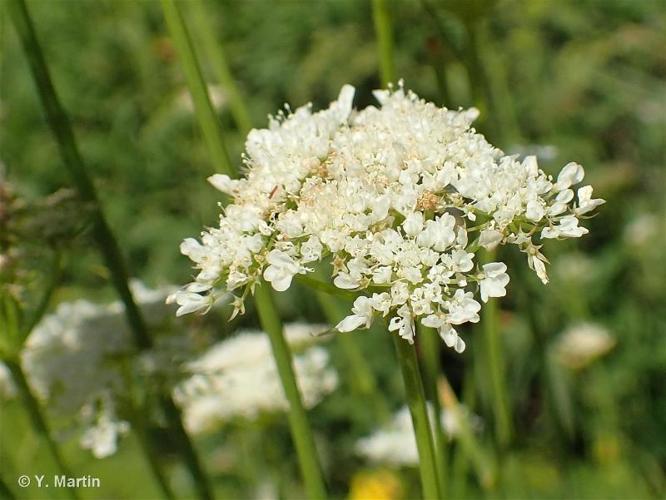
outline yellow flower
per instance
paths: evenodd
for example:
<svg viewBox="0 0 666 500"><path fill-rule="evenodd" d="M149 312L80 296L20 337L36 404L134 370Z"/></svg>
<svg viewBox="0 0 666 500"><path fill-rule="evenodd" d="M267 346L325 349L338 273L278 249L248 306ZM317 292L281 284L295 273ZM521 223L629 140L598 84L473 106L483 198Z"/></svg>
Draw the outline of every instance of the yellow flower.
<svg viewBox="0 0 666 500"><path fill-rule="evenodd" d="M400 480L395 474L387 470L377 470L379 471L362 472L358 473L352 478L349 496L349 500L396 500L402 498L402 488Z"/></svg>

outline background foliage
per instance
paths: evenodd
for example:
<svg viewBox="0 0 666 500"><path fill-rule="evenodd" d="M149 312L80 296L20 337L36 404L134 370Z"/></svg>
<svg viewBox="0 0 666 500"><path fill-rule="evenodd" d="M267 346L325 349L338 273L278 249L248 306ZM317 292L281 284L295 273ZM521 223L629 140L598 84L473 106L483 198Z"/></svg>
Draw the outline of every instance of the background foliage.
<svg viewBox="0 0 666 500"><path fill-rule="evenodd" d="M509 448L498 453L502 483L488 495L515 498L663 498L666 461L666 341L665 135L666 125L666 9L660 0L521 0L436 2L393 1L397 73L422 97L453 108L475 105L483 112L477 127L506 152L539 154L541 167L552 174L572 159L583 163L597 194L608 202L588 224L592 232L576 244L556 244L550 254L552 283L544 288L533 275L513 275L508 298L502 301L502 333L515 436ZM152 284L185 283L191 271L177 250L180 240L215 222L217 195L203 179L213 173L158 2L99 0L93 7L87 2L28 2L59 94L72 119L81 150L134 275ZM206 4L218 41L224 45L233 74L249 106L254 125L259 126L286 101L295 107L312 100L316 109L334 99L343 83L356 85L358 108L372 102L371 91L380 86L370 3L349 0L276 2L225 0ZM44 119L24 57L3 8L0 62L0 167L22 197L34 203L70 183ZM221 498L253 497L256 477L266 475L280 484L285 497L299 494L296 467L284 418L278 415L258 424L238 423L199 445ZM25 281L38 289L51 263L49 228L74 226L75 239L67 236L63 280L54 302L79 297L111 299L105 270L76 211L23 232L34 244ZM312 422L321 444L332 494L345 497L356 474L367 466L350 450L355 439L370 432L378 423L345 382L340 390L313 411ZM67 436L60 436L73 471L103 477L103 491L82 492L84 497L149 497L157 494L130 437L115 457L94 461ZM17 474L52 470L18 400L1 403L0 474L12 488ZM605 358L581 370L569 370L552 362L553 347L561 330L583 320L606 326L617 343ZM477 395L466 403L484 418L483 443L491 441L490 388L477 352L481 336L471 333L465 355L443 352L443 368L461 398L473 382ZM381 331L357 334L365 354L392 408L400 405L402 390L388 337ZM197 27L182 3L214 95L232 156L238 162L244 140L234 125L223 93L197 38ZM320 311L308 292L298 289L279 296L285 318L320 320ZM223 314L187 324L221 338L236 326L257 324L252 312L229 326ZM268 448L250 477L227 465L228 455L260 445ZM475 497L485 493L473 474L466 475L459 495ZM403 495L419 491L416 471L402 470ZM345 366L335 341L332 348L344 380ZM187 489L182 471L174 467L174 483ZM473 43L480 61L474 65Z"/></svg>

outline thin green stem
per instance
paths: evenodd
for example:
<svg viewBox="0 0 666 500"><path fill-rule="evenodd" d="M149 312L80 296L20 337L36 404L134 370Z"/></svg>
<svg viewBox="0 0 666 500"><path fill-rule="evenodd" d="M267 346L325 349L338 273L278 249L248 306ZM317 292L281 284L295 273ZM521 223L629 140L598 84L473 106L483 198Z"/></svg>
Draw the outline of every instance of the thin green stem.
<svg viewBox="0 0 666 500"><path fill-rule="evenodd" d="M186 26L178 4L175 0L162 0L162 10L175 48L182 65L190 92L194 103L196 115L198 120L214 166L214 170L220 170L232 177L237 176L237 172L231 161L223 140L222 131L218 118L209 98L208 89L203 77L199 63L193 47L190 35Z"/></svg>
<svg viewBox="0 0 666 500"><path fill-rule="evenodd" d="M15 28L29 63L47 121L56 139L64 165L69 171L83 202L87 202L92 208L93 235L109 270L111 280L125 308L125 313L137 348L142 351L152 348L152 341L142 316L133 298L128 285L128 275L123 257L116 239L106 219L93 184L77 146L69 119L60 103L52 81L27 8L24 0L9 0L10 10ZM203 498L212 498L205 475L198 461L191 458L194 454L193 446L188 436L183 442L188 448L179 450ZM169 415L174 404L169 397L164 412ZM180 421L174 430L178 434L183 425Z"/></svg>
<svg viewBox="0 0 666 500"><path fill-rule="evenodd" d="M406 397L412 420L419 456L419 466L424 498L428 500L442 498L437 476L434 448L427 410L424 390L414 345L409 343L395 334L391 334L394 343L404 382Z"/></svg>
<svg viewBox="0 0 666 500"><path fill-rule="evenodd" d="M155 447L155 443L152 438L146 413L141 408L141 399L144 395L135 384L132 383L132 371L130 358L126 357L121 360L120 364L121 374L126 388L127 402L128 410L126 414L131 426L132 430L137 437L141 449L156 482L165 499L170 500L174 499L175 495L172 490L168 480L164 473L161 458Z"/></svg>
<svg viewBox="0 0 666 500"><path fill-rule="evenodd" d="M255 301L261 325L264 331L268 334L281 381L290 407L288 415L293 440L294 440L307 495L309 499L326 499L326 492L317 455L313 436L301 398L292 362L292 355L284 337L283 327L267 283L261 283L255 290Z"/></svg>
<svg viewBox="0 0 666 500"><path fill-rule="evenodd" d="M73 477L72 473L65 463L58 446L51 434L46 420L40 407L39 403L30 388L27 379L19 361L14 359L9 359L4 361L13 378L17 389L23 401L32 421L33 425L46 443L50 453L54 461L62 474L68 477ZM72 498L77 499L78 495L75 488L68 486L67 488Z"/></svg>
<svg viewBox="0 0 666 500"><path fill-rule="evenodd" d="M296 281L304 285L317 291L317 293L322 292L326 294L335 296L346 299L355 299L357 295L356 293L349 291L340 289L328 282L318 279L314 279L302 274L298 274L295 278Z"/></svg>
<svg viewBox="0 0 666 500"><path fill-rule="evenodd" d="M136 414L131 417L131 425L139 441L139 444L145 456L152 473L165 499L171 500L176 498L167 479L162 470L162 466L160 458L153 448L150 434L146 426L143 417L139 414L142 412L132 412Z"/></svg>
<svg viewBox="0 0 666 500"><path fill-rule="evenodd" d="M433 423L433 439L436 465L440 491L445 494L447 486L446 474L447 468L447 444L441 418L441 405L437 389L437 381L441 372L440 352L441 344L441 340L436 330L418 325L418 330L417 337L420 343L422 357L424 362L424 383L426 394L431 402L435 419Z"/></svg>
<svg viewBox="0 0 666 500"><path fill-rule="evenodd" d="M251 118L241 93L231 73L224 48L221 41L215 36L206 7L202 0L193 0L189 4L198 37L210 63L215 76L224 89L225 95L228 100L230 112L240 132L245 137L252 127Z"/></svg>
<svg viewBox="0 0 666 500"><path fill-rule="evenodd" d="M396 77L396 72L394 58L393 39L390 14L386 0L372 0L372 5L373 17L378 47L381 79L383 87L395 81Z"/></svg>
<svg viewBox="0 0 666 500"><path fill-rule="evenodd" d="M176 406L172 398L167 394L162 394L160 398L160 405L163 411L170 431L180 453L181 457L184 461L193 478L194 485L200 498L205 499L211 499L214 497L210 483L203 466L200 461L193 444L183 425L180 409Z"/></svg>

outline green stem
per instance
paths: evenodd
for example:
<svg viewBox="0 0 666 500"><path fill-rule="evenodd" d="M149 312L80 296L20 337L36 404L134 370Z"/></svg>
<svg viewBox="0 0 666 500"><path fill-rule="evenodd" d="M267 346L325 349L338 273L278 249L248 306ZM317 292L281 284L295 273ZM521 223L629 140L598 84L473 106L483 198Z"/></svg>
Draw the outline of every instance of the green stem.
<svg viewBox="0 0 666 500"><path fill-rule="evenodd" d="M353 300L357 297L356 293L338 288L326 281L311 278L302 274L298 274L295 278L296 281L310 288L314 289L317 293L322 292L328 295L336 296L345 299L349 299Z"/></svg>
<svg viewBox="0 0 666 500"><path fill-rule="evenodd" d="M511 423L508 408L503 353L499 335L498 320L498 301L490 300L485 306L485 311L482 315L482 320L487 361L492 387L492 398L495 417L495 430L501 447L507 446L511 436Z"/></svg>
<svg viewBox="0 0 666 500"><path fill-rule="evenodd" d="M77 146L69 119L58 99L26 5L24 0L9 0L10 9L16 31L26 54L45 113L47 121L56 139L64 164L68 168L82 200L92 206L93 235L109 270L111 280L125 308L125 313L137 347L141 351L152 348L152 341L142 316L133 298L128 285L128 275L118 243L107 222L91 178L88 173ZM195 450L187 437L187 449L180 450L185 462L202 493L201 498L212 498L205 475L197 460L189 459ZM173 402L168 398L169 403L165 409L165 413L169 414L171 407L175 407ZM177 435L182 427L181 423L175 430Z"/></svg>
<svg viewBox="0 0 666 500"><path fill-rule="evenodd" d="M73 477L72 473L65 463L63 459L57 444L51 435L48 425L37 400L30 388L27 379L19 361L14 359L9 359L4 361L12 376L32 421L33 425L44 440L54 461L62 474L68 477ZM77 499L78 495L75 488L67 487L71 497Z"/></svg>
<svg viewBox="0 0 666 500"><path fill-rule="evenodd" d="M193 444L183 425L180 409L176 406L172 398L166 394L162 394L160 400L160 404L166 418L167 423L173 438L176 443L181 456L194 480L194 485L200 498L205 499L212 499L214 497L210 483L203 466L200 461Z"/></svg>
<svg viewBox="0 0 666 500"><path fill-rule="evenodd" d="M293 440L294 440L308 499L326 499L326 492L317 455L313 436L302 401L293 367L291 352L284 337L282 324L267 283L261 283L255 290L255 301L261 325L264 331L268 334L276 364L289 406L288 416Z"/></svg>
<svg viewBox="0 0 666 500"><path fill-rule="evenodd" d="M481 313L481 324L483 329L485 363L491 383L492 392L491 396L495 423L495 433L500 449L505 449L511 440L512 428L507 395L505 367L499 329L499 300L491 299L484 306ZM484 253L483 262L494 262L495 255L494 251Z"/></svg>
<svg viewBox="0 0 666 500"><path fill-rule="evenodd" d="M383 86L387 86L395 81L396 75L393 46L393 40L390 15L386 0L372 0L373 17L378 46L380 65L381 80Z"/></svg>
<svg viewBox="0 0 666 500"><path fill-rule="evenodd" d="M205 141L208 147L215 170L219 169L233 178L238 175L230 159L222 137L222 131L218 118L209 98L207 86L203 78L198 60L195 53L190 36L179 7L175 0L162 0L162 7L165 19L170 32L173 43L183 68L187 82L194 104L197 118L201 127Z"/></svg>
<svg viewBox="0 0 666 500"><path fill-rule="evenodd" d="M130 423L132 431L136 434L140 448L144 455L155 480L164 497L169 500L175 499L175 495L163 471L163 466L161 458L158 452L156 451L158 447L150 431L147 415L142 409L141 397L145 396L132 381L133 374L130 357L125 357L120 360L119 365L124 384L127 389L126 393L127 397L127 406L128 410L126 416Z"/></svg>
<svg viewBox="0 0 666 500"><path fill-rule="evenodd" d="M430 424L426 406L424 390L414 345L409 343L395 334L390 334L393 339L402 373L405 389L406 397L412 420L419 456L419 466L424 498L428 500L442 498L437 476L435 457Z"/></svg>
<svg viewBox="0 0 666 500"><path fill-rule="evenodd" d="M245 137L252 127L251 118L241 93L231 73L224 48L220 40L216 38L210 22L210 17L202 0L194 0L190 4L196 30L216 78L225 90L231 114L241 134Z"/></svg>
<svg viewBox="0 0 666 500"><path fill-rule="evenodd" d="M152 439L143 418L140 414L142 412L132 412L136 415L131 416L131 426L138 438L140 446L145 456L152 473L165 499L171 500L176 498L167 479L162 470L162 465L159 457L152 448Z"/></svg>
<svg viewBox="0 0 666 500"><path fill-rule="evenodd" d="M421 351L424 362L424 369L425 375L424 380L425 390L428 398L431 402L435 419L433 423L433 438L438 481L441 492L445 495L446 489L447 452L446 439L441 418L442 410L437 388L437 381L441 372L440 352L441 344L441 340L435 329L423 327L419 323L417 336L420 343Z"/></svg>

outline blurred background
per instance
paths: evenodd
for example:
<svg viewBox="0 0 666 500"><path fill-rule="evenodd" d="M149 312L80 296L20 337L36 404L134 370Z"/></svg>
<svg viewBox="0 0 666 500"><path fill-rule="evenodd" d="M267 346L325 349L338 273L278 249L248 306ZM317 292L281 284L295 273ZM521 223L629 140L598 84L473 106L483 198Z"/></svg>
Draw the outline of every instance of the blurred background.
<svg viewBox="0 0 666 500"><path fill-rule="evenodd" d="M554 175L569 161L581 162L597 195L608 201L586 225L591 233L577 241L555 242L546 249L552 283L545 287L526 268L523 254L502 254L512 273L507 297L501 301L498 328L511 433L509 440L498 440L492 380L487 374L482 331L464 330L468 349L462 356L446 348L439 359L454 395L474 418L472 448L462 445L454 434L448 444L451 498L663 498L666 493L666 261L666 5L662 0L389 1L394 30L397 74L421 97L452 109L476 106L482 112L476 127L506 153L538 156L541 168ZM28 1L47 64L132 276L153 288L186 283L193 272L177 248L181 241L216 223L218 195L204 179L215 171L202 138L181 66L157 1L100 0L95 3ZM347 82L357 87L356 108L372 103L372 90L381 87L370 1L222 1L180 4L234 163L239 166L244 139L218 66L223 56L246 104L251 125L259 128L284 104L326 106ZM42 291L58 276L46 313L61 303L81 299L103 304L115 300L108 273L92 239L87 205L77 199L43 114L26 60L3 2L0 23L0 200L1 284L26 312L38 308ZM339 377L339 386L309 412L331 494L335 498L412 498L420 493L417 467L359 453L358 441L376 431L383 422L363 394L343 346L334 337L324 344ZM219 498L303 498L285 414L274 410L251 419L234 417L194 440ZM102 478L102 488L78 491L82 498L153 498L160 495L132 431L119 440L116 453L99 460L81 446L71 418L50 414L47 401L41 403L70 470ZM66 498L67 490L17 489L19 474L53 473L57 470L8 375L0 376L0 478L18 498ZM186 336L194 356L237 330L258 327L253 311L230 322L224 306L203 317L162 319L155 336ZM363 362L373 375L385 407L394 413L403 405L403 386L387 333L378 329L354 334ZM309 290L296 287L277 297L285 321L327 322ZM186 474L165 448L161 454L178 497L192 496ZM149 432L163 433L158 418Z"/></svg>

